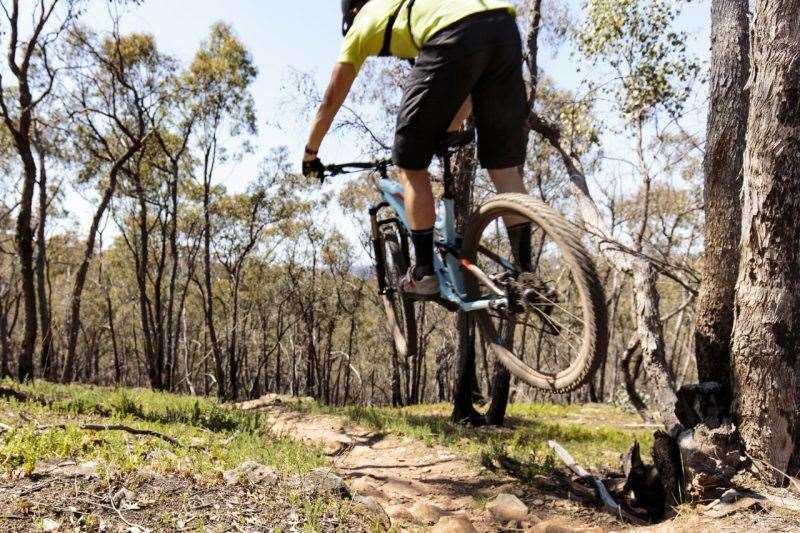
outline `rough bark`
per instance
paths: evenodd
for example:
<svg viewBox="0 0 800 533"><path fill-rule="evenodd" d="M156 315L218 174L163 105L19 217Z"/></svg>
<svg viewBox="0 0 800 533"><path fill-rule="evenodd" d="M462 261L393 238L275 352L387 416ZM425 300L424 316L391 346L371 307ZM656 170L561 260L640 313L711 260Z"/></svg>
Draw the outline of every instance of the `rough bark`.
<svg viewBox="0 0 800 533"><path fill-rule="evenodd" d="M491 389L492 398L486 413L486 418L487 424L495 426L500 426L504 425L507 408L509 401L511 376L509 371L499 362L495 362L493 367Z"/></svg>
<svg viewBox="0 0 800 533"><path fill-rule="evenodd" d="M23 340L18 360L17 376L20 381L24 381L33 377L33 356L35 348L37 335L37 315L33 259L33 232L31 226L32 203L36 169L33 159L30 155L30 142L18 143L18 148L22 154L24 172L20 208L17 221L15 238L20 262L20 270L24 307L24 325Z"/></svg>
<svg viewBox="0 0 800 533"><path fill-rule="evenodd" d="M741 243L741 255L735 302L737 313L734 326L732 388L735 392L734 409L743 443L751 456L785 472L795 473L800 465L800 297L800 226L796 223L800 208L800 0L764 0L758 3L752 35L751 96L744 166ZM774 481L780 483L782 475L775 474Z"/></svg>
<svg viewBox="0 0 800 533"><path fill-rule="evenodd" d="M624 385L630 402L642 419L649 422L651 417L646 404L637 389L636 383L642 363L642 358L639 352L640 344L638 338L634 336L627 346L625 351L620 360L620 365L622 369Z"/></svg>
<svg viewBox="0 0 800 533"><path fill-rule="evenodd" d="M633 261L633 292L636 317L636 333L639 341L645 372L649 381L652 399L660 414L668 434L675 438L683 428L678 419L675 411L677 404L676 390L672 373L666 360L663 333L659 310L659 297L656 287L656 274L655 269L650 262L638 258Z"/></svg>
<svg viewBox="0 0 800 533"><path fill-rule="evenodd" d="M486 420L489 425L502 426L505 420L506 412L509 401L511 380L511 373L499 361L495 360L491 378L491 401L486 413ZM503 345L506 349L513 350L516 327L516 323L506 320L503 324L503 331L502 333Z"/></svg>
<svg viewBox="0 0 800 533"><path fill-rule="evenodd" d="M19 310L20 300L20 296L17 292L13 297L6 292L2 296L2 301L0 301L0 377L11 377L10 365L10 361L12 353L12 348L11 335L16 325Z"/></svg>
<svg viewBox="0 0 800 533"><path fill-rule="evenodd" d="M699 381L704 382L717 382L728 392L730 384L730 346L734 315L734 296L739 257L739 245L741 222L740 190L749 104L749 94L745 87L749 74L749 33L748 0L713 0L711 8L711 30L712 50L710 88L710 100L704 168L705 176L704 196L705 202L705 254L701 284L695 318L695 347Z"/></svg>

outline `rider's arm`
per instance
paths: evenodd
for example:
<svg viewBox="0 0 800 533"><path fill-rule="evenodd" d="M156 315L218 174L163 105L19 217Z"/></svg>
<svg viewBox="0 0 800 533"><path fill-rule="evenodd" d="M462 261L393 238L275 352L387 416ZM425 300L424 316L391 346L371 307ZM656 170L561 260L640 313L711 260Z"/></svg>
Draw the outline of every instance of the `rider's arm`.
<svg viewBox="0 0 800 533"><path fill-rule="evenodd" d="M329 84L315 118L313 122L307 145L308 149L316 152L329 129L338 111L344 102L356 77L356 70L353 64L340 62L335 65ZM313 160L315 156L306 153L304 160Z"/></svg>

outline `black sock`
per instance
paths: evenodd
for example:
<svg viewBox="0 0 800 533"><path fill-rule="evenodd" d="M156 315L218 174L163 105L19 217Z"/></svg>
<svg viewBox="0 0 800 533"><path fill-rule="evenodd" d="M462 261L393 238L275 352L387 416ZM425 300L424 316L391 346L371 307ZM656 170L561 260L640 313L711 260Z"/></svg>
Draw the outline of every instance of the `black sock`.
<svg viewBox="0 0 800 533"><path fill-rule="evenodd" d="M433 228L423 230L411 230L411 237L414 248L415 256L414 278L420 279L424 276L433 275Z"/></svg>
<svg viewBox="0 0 800 533"><path fill-rule="evenodd" d="M507 231L511 245L511 250L516 264L525 271L532 272L532 251L531 246L532 226L530 222L526 222L512 226L507 228Z"/></svg>

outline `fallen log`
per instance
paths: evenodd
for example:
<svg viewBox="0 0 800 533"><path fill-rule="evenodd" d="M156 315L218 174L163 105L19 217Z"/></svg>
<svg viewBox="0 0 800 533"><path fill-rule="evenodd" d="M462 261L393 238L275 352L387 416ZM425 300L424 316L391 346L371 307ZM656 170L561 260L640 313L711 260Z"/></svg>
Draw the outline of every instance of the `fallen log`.
<svg viewBox="0 0 800 533"><path fill-rule="evenodd" d="M24 402L28 401L28 395L17 390L6 387L0 387L0 398L5 398L12 399L16 400L20 402Z"/></svg>
<svg viewBox="0 0 800 533"><path fill-rule="evenodd" d="M598 496L605 507L610 510L619 517L634 524L641 525L646 524L643 520L629 513L618 504L611 495L603 483L592 475L575 461L568 451L555 441L551 440L547 442L562 462L575 474L586 481L591 483L596 489Z"/></svg>
<svg viewBox="0 0 800 533"><path fill-rule="evenodd" d="M126 425L118 424L82 424L77 426L79 429L91 431L121 431L136 435L150 436L159 438L178 447L183 446L178 440L170 436L151 430L135 428ZM41 432L53 429L66 429L68 424L54 424L52 425L46 425L37 427L37 431Z"/></svg>

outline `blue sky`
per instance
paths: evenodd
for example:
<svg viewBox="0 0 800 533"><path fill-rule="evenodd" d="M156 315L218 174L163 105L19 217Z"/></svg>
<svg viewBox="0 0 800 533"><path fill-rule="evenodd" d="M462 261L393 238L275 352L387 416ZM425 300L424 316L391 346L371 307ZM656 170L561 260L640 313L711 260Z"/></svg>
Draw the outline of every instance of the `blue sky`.
<svg viewBox="0 0 800 533"><path fill-rule="evenodd" d="M259 129L256 153L236 165L223 169L220 177L235 189L240 188L246 180L256 172L258 163L271 146L287 145L296 153L301 152L305 135L295 120L282 116L279 104L282 84L291 69L314 73L322 84L335 60L341 38L338 22L340 11L338 0L297 0L288 2L273 0L148 0L142 5L129 7L121 21L122 32L134 31L152 33L162 50L188 63L215 21L229 22L250 51L260 72L252 90L258 107ZM99 29L110 27L106 1L93 0L88 15L89 24ZM277 120L286 125L283 129L266 124Z"/></svg>
<svg viewBox="0 0 800 533"><path fill-rule="evenodd" d="M123 32L135 31L153 33L160 49L188 63L214 22L221 20L229 23L251 52L259 71L253 90L258 110L259 134L254 143L257 151L239 162L226 165L220 169L217 180L234 190L240 190L257 174L258 164L271 147L287 145L296 159L300 159L307 132L304 121L281 108L281 100L285 95L283 85L292 70L311 73L321 90L326 81L341 41L339 0L296 0L287 2L274 0L147 0L140 6L129 6L121 21ZM686 2L678 27L689 33L689 48L702 57L707 57L709 47L708 36L709 0ZM574 62L564 50L555 55L545 48L540 55L540 64L546 75L565 88L575 87L581 76L592 76L592 71L578 73ZM323 146L322 157L328 160L358 155L358 150L344 139L329 139ZM87 16L89 24L98 29L110 28L106 1L92 0ZM607 149L625 151L624 142L615 148L616 139L604 143ZM704 117L698 116L689 126L695 129L703 128ZM575 10L579 9L580 0L551 0L568 2Z"/></svg>

